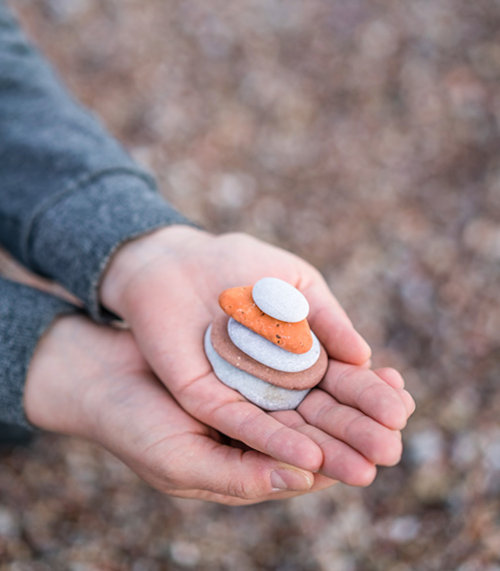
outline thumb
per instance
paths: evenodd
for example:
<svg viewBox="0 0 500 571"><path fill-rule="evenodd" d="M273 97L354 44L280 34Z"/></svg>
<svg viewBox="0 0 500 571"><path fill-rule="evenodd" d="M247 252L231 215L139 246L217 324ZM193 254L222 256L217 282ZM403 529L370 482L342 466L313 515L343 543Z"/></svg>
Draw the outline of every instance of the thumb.
<svg viewBox="0 0 500 571"><path fill-rule="evenodd" d="M362 365L371 358L371 348L361 335L356 331L352 323L320 274L318 272L308 284L300 288L310 303L310 313L308 319L313 330L325 347L329 356L334 359L356 365Z"/></svg>
<svg viewBox="0 0 500 571"><path fill-rule="evenodd" d="M216 442L208 436L198 435L195 441L188 435L186 445L189 450L189 454L182 453L185 447L176 445L176 449L180 454L173 454L171 450L161 451L161 445L156 452L158 456L158 465L160 473L159 483L155 486L166 493L172 493L171 486L182 494L182 489L192 489L203 490L211 493L240 499L257 501L284 492L307 492L314 486L315 480L313 473L275 460L261 453L251 450L246 451ZM161 481L162 464L165 471L163 485Z"/></svg>

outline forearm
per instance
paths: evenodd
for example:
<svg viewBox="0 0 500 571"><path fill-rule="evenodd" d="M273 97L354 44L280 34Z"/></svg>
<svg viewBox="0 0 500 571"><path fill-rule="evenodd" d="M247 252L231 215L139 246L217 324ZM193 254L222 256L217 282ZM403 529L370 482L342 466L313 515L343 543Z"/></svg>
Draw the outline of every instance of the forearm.
<svg viewBox="0 0 500 571"><path fill-rule="evenodd" d="M26 39L9 13L4 3L0 0L0 168L2 184L0 190L0 242L26 266L61 283L83 301L94 317L99 318L99 308L96 293L102 272L113 252L125 241L153 230L174 223L188 224L187 220L174 209L158 194L154 180L135 163L92 114L79 105L67 92L54 72Z"/></svg>
<svg viewBox="0 0 500 571"><path fill-rule="evenodd" d="M157 263L169 274L178 273L188 260L192 251L202 252L203 247L215 237L208 232L188 226L175 224L165 228L162 228L129 241L116 250L103 274L98 293L100 301L106 308L124 319L128 319L130 311L129 305L133 303L134 279L144 279L144 271Z"/></svg>

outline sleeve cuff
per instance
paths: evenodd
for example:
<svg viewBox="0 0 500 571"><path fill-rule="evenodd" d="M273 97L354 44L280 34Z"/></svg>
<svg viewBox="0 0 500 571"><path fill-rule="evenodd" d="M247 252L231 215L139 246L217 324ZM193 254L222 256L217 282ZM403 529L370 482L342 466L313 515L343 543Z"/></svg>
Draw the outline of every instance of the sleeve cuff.
<svg viewBox="0 0 500 571"><path fill-rule="evenodd" d="M34 429L25 416L23 405L23 396L26 377L29 365L37 343L45 331L58 316L79 312L78 308L56 297L33 288L16 283L0 278L0 422Z"/></svg>
<svg viewBox="0 0 500 571"><path fill-rule="evenodd" d="M178 212L155 191L153 184L139 171L117 169L98 173L82 182L76 189L62 194L35 217L25 241L29 263L36 271L57 281L82 300L88 312L97 322L108 322L116 317L106 311L99 303L98 289L102 275L112 255L121 244L159 228L175 224L195 225Z"/></svg>

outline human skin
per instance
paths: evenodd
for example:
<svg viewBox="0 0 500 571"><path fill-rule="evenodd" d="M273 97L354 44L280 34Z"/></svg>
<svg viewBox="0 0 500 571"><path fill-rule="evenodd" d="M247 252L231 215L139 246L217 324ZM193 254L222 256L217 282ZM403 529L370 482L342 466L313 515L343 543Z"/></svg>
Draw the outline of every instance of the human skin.
<svg viewBox="0 0 500 571"><path fill-rule="evenodd" d="M228 504L244 504L271 499L285 498L306 491L324 488L332 483L328 478L293 468L257 452L234 446L214 430L197 421L179 407L162 384L157 380L142 356L130 332L97 325L82 315L71 315L58 318L40 340L29 367L24 396L25 415L33 425L46 430L83 437L103 446L124 462L150 485L164 493L189 498L196 498ZM297 489L290 493L289 487Z"/></svg>
<svg viewBox="0 0 500 571"><path fill-rule="evenodd" d="M414 408L413 398L404 390L401 376L395 370L371 371L365 366L371 355L369 346L358 333L318 272L308 264L294 255L242 234L213 235L187 226L173 226L159 230L123 245L113 257L104 276L100 291L102 304L127 322L146 361L182 409L203 424L270 457L303 470L354 485L368 485L375 476L375 464L392 465L399 460L401 453L400 432ZM219 381L213 373L203 350L203 332L220 309L217 300L220 292L232 286L253 284L263 276L275 276L289 282L304 293L311 307L309 322L330 356L328 371L319 387L310 393L296 411L265 412Z"/></svg>
<svg viewBox="0 0 500 571"><path fill-rule="evenodd" d="M189 228L177 227L156 232L127 244L113 258L101 288L103 303L129 321L132 331L97 325L81 314L57 318L38 343L28 371L24 397L26 416L34 425L45 430L84 437L107 448L152 486L164 493L231 504L246 504L272 499L281 499L327 487L338 481L360 486L368 485L376 475L376 465L393 465L401 457L401 430L415 405L404 389L402 377L393 369L368 370L366 360L370 353L314 269L292 255L243 236L214 237ZM203 331L218 309L216 292L233 280L244 283L271 272L301 287L312 305L311 323L330 355L328 372L318 389L313 389L296 411L264 412L215 379L202 349ZM229 259L235 249L249 261L245 265ZM160 379L150 370L153 361ZM230 268L225 275L223 269L227 262Z"/></svg>
<svg viewBox="0 0 500 571"><path fill-rule="evenodd" d="M161 492L187 498L195 498L233 505L243 505L273 499L283 499L332 486L335 481L329 474L349 483L367 485L375 475L375 464L385 454L384 447L392 449L392 456L385 456L389 463L397 460L400 449L399 433L386 428L349 406L328 403L328 415L324 410L320 390L307 403L317 427L307 424L298 411L285 411L273 414L280 422L306 434L320 446L326 458L319 474L301 470L230 441L216 431L194 419L179 406L149 368L130 332L97 325L81 314L59 317L41 338L29 367L24 396L25 412L31 423L42 429L85 438L103 446L125 463L145 481ZM401 377L392 369L383 369L377 372L390 386L401 387ZM342 364L344 376L351 374L359 368ZM345 394L346 401L355 396ZM337 374L327 382L335 382Z"/></svg>

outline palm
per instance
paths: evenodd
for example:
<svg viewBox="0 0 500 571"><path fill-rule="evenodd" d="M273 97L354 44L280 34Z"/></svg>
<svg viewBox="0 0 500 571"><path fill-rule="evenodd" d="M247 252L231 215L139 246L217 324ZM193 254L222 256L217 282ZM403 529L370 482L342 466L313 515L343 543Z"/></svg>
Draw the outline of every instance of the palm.
<svg viewBox="0 0 500 571"><path fill-rule="evenodd" d="M202 342L205 329L218 310L217 296L225 288L236 285L247 285L266 275L280 277L302 289L311 303L310 323L331 357L346 363L362 364L369 356L366 346L353 329L344 313L316 272L295 256L248 238L231 236L185 244L175 258L161 256L149 263L130 284L126 317L147 360L174 397L189 414L226 435L279 460L310 470L321 470L326 476L357 485L369 483L375 474L373 463L391 464L398 460L400 449L399 430L405 424L411 404L404 406L405 398L373 372L332 361L321 390L313 390L297 412L265 413L216 379L204 354ZM332 390L340 374L351 376L350 389L338 399ZM330 422L334 414L341 424ZM333 461L340 456L344 459L341 463ZM323 415L317 416L318 405ZM346 431L346 423L352 428Z"/></svg>
<svg viewBox="0 0 500 571"><path fill-rule="evenodd" d="M274 497L283 497L283 494L273 494L270 489L269 478L262 478L262 472L272 470L272 462L262 454L254 452L245 452L222 443L218 433L194 419L181 409L150 372L145 369L135 369L125 372L122 367L119 382L112 381L113 374L106 377L105 386L99 389L100 399L96 409L101 410L107 419L100 426L98 441L119 457L145 481L160 491L172 495L202 499L232 504L250 503ZM325 486L325 481L318 480L316 487ZM118 369L111 367L110 372ZM130 344L127 349L130 353Z"/></svg>
<svg viewBox="0 0 500 571"><path fill-rule="evenodd" d="M155 378L129 332L98 326L81 316L70 315L56 320L38 346L31 364L25 392L25 407L27 416L34 425L46 430L82 436L103 445L127 464L141 477L160 491L184 497L194 497L227 503L248 503L272 498L276 499L330 485L330 480L292 469L291 474L293 492L273 490L273 472L290 469L261 453L243 450L223 442L219 433L191 417L176 403L162 384Z"/></svg>

